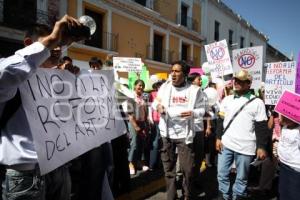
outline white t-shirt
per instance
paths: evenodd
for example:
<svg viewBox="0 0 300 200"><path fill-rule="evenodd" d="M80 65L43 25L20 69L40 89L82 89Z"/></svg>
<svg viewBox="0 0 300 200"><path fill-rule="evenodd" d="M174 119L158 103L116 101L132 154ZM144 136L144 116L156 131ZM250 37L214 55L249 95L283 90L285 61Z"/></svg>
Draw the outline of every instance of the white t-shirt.
<svg viewBox="0 0 300 200"><path fill-rule="evenodd" d="M179 139L186 138L187 133L186 132L186 128L188 124L188 119L185 119L179 116L183 112L188 111L189 93L188 87L186 86L178 88L172 86L171 92L171 96L169 104L170 105L168 109L167 108L167 112L169 116L168 124L168 128L169 138L174 139Z"/></svg>
<svg viewBox="0 0 300 200"><path fill-rule="evenodd" d="M251 102L243 108L243 109L235 118L227 130L222 137L222 144L226 147L236 152L246 155L255 155L256 149L256 137L254 127L254 121L260 121L267 120L267 118L265 110L265 106L262 100L257 98ZM249 99L244 97L235 98L233 94L224 98L222 102L221 101L220 112L224 112L224 121L223 126L225 128L234 115ZM250 98L254 98L256 96L252 95Z"/></svg>
<svg viewBox="0 0 300 200"><path fill-rule="evenodd" d="M285 164L289 166L298 170L300 170L300 127L293 129L288 129L285 127L283 127L281 133L281 134L278 145L278 153L280 161Z"/></svg>

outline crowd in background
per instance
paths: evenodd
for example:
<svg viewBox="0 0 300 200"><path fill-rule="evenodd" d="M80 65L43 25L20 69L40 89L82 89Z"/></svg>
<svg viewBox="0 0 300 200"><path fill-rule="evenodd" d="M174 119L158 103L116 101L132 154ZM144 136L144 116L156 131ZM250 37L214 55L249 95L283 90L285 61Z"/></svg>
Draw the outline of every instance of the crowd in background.
<svg viewBox="0 0 300 200"><path fill-rule="evenodd" d="M274 111L274 106L266 106L263 101L264 88L260 88L258 96L251 89L252 76L246 71L240 71L233 76L231 84L225 86L223 97L212 101L206 90L216 90L216 85L210 82L207 88L201 88L201 74L189 73L190 67L185 61L173 62L168 80L159 80L152 85L153 90L145 92L145 83L139 79L134 82L134 98L128 98L125 104L120 105L120 110L127 127L127 132L119 137L87 152L70 162L43 176L39 174L37 158L27 120L18 95L18 86L33 74L37 67L52 68L67 70L76 75L80 75L80 68L74 65L71 58L66 56L61 59L58 46L62 41L68 43L80 39L64 37L61 33L65 25L80 26L76 19L66 16L56 23L53 30L45 26L36 26L27 33L24 41L26 47L16 52L16 54L0 61L0 78L1 132L0 153L3 199L47 199L51 200L76 199L94 200L103 198L103 189L106 179L115 197L130 192L130 175L136 174L138 170L151 171L162 168L165 174L167 199L178 199L176 184L181 173L183 199L196 199L205 196L200 173L202 168L217 166L217 175L219 187L219 199L231 199L236 200L249 198L249 192L268 192L271 188L280 161L279 195L281 200L299 199L300 173L300 131L299 124L280 115ZM108 57L104 64L98 57L92 57L89 62L90 70L112 69L112 57ZM247 187L251 165L258 165L262 166L258 185L254 187ZM231 187L230 174L234 171L236 175L234 183ZM13 161L8 159L9 154L14 155ZM26 145L17 143L24 140ZM16 106L16 110L10 109Z"/></svg>

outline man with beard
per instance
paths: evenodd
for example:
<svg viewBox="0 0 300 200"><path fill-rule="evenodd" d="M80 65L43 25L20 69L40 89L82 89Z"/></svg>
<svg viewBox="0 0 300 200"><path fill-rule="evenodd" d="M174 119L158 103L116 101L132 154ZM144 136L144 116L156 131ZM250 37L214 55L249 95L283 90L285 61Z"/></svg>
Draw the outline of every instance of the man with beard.
<svg viewBox="0 0 300 200"><path fill-rule="evenodd" d="M3 188L3 200L25 199L36 200L45 199L45 177L40 175L37 157L37 153L35 149L32 134L30 130L28 121L23 108L18 87L34 74L38 67L47 68L51 68L57 65L61 54L61 45L68 45L74 41L78 41L83 38L76 38L66 34L67 27L78 28L83 26L75 19L66 15L56 23L52 31L47 25L37 25L27 31L24 40L25 48L19 50L13 55L0 61L0 131L1 135L0 146L0 163L6 168L6 177L2 184Z"/></svg>

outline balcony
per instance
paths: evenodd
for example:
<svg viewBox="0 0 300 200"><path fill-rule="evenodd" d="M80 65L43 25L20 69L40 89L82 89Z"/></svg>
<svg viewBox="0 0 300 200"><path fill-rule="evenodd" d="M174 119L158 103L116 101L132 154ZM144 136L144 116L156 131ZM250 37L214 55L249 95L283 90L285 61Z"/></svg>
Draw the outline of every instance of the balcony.
<svg viewBox="0 0 300 200"><path fill-rule="evenodd" d="M168 64L170 64L179 58L178 57L179 56L173 51L172 51L164 49L157 51L153 45L148 45L147 48L147 59L151 60ZM177 58L176 56L177 55Z"/></svg>
<svg viewBox="0 0 300 200"><path fill-rule="evenodd" d="M114 51L117 52L118 50L118 34L111 33L107 32L97 33L97 30L96 32L92 37L90 40L86 40L85 43L87 45L98 48L110 51Z"/></svg>
<svg viewBox="0 0 300 200"><path fill-rule="evenodd" d="M56 20L56 18L54 17L50 17L46 11L35 9L26 10L18 8L19 7L9 7L4 9L4 1L0 0L0 25L5 27L17 29L22 30L26 29L29 26L37 23L42 24L53 25Z"/></svg>
<svg viewBox="0 0 300 200"><path fill-rule="evenodd" d="M182 16L181 13L178 13L176 16L176 23L181 25L184 26L190 30L197 31L198 31L198 21L194 19L191 17L186 16Z"/></svg>

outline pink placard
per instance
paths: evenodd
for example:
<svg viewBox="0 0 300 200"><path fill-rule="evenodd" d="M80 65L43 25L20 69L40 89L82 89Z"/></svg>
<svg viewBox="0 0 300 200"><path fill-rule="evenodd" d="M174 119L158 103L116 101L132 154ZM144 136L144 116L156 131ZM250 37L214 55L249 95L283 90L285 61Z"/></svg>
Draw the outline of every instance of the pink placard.
<svg viewBox="0 0 300 200"><path fill-rule="evenodd" d="M296 73L296 83L295 90L297 94L300 94L300 52L298 56L298 61Z"/></svg>
<svg viewBox="0 0 300 200"><path fill-rule="evenodd" d="M203 68L197 67L192 67L194 68L190 68L190 70L189 74L194 73L199 73L200 75L204 75L205 74L203 70L201 69Z"/></svg>
<svg viewBox="0 0 300 200"><path fill-rule="evenodd" d="M275 111L294 121L298 123L300 123L300 95L286 90L282 95L279 100L275 108Z"/></svg>

